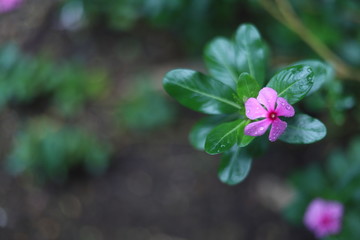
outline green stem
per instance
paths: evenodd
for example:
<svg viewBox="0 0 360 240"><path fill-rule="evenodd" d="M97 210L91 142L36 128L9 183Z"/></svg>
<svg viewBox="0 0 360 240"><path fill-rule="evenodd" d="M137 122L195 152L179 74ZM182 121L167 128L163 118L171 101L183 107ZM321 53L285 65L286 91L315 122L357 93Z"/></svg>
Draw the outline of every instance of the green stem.
<svg viewBox="0 0 360 240"><path fill-rule="evenodd" d="M295 33L322 58L333 65L336 71L341 78L352 80L360 81L360 71L349 66L340 58L333 52L322 42L307 28L303 24L296 14L290 3L286 0L275 0L275 4L269 0L261 0L260 2L266 11L281 23L286 26Z"/></svg>

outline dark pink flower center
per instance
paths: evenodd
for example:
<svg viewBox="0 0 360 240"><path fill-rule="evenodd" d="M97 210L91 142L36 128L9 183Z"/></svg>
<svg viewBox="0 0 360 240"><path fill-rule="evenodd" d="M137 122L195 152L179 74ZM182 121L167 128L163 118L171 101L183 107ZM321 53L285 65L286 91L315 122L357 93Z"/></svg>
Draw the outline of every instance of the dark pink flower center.
<svg viewBox="0 0 360 240"><path fill-rule="evenodd" d="M268 118L273 121L274 120L277 118L277 113L273 111L272 111L268 113Z"/></svg>
<svg viewBox="0 0 360 240"><path fill-rule="evenodd" d="M320 222L321 226L324 226L325 227L331 224L333 220L330 215L325 214L321 219Z"/></svg>

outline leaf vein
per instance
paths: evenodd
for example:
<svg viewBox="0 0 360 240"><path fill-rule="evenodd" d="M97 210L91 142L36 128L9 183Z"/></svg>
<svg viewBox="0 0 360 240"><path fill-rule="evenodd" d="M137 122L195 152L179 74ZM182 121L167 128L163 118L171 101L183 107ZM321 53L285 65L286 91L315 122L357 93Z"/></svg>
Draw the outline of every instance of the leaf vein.
<svg viewBox="0 0 360 240"><path fill-rule="evenodd" d="M226 133L223 137L221 137L219 141L218 140L214 146L215 146L216 146L220 144L222 140L235 131L242 125L243 121L241 121L237 126L230 131ZM214 149L216 147L212 148Z"/></svg>
<svg viewBox="0 0 360 240"><path fill-rule="evenodd" d="M241 109L241 107L237 104L226 99L213 95L203 92L197 90L186 86L178 83L174 84L178 86L188 90L210 98L214 99L227 104L232 106L238 109Z"/></svg>

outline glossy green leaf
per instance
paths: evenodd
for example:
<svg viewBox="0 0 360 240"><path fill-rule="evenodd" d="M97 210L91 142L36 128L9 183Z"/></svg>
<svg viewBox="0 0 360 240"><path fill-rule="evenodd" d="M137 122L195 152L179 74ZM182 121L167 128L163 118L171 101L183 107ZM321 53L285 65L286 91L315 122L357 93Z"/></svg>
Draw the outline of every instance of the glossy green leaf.
<svg viewBox="0 0 360 240"><path fill-rule="evenodd" d="M250 24L242 24L238 29L236 33L235 39L237 50L237 61L238 65L243 72L248 72L259 82L259 86L263 84L265 79L266 64L267 58L266 48L256 27Z"/></svg>
<svg viewBox="0 0 360 240"><path fill-rule="evenodd" d="M312 143L318 141L322 139L326 136L327 131L325 125L320 121L305 114L297 114L292 118L287 121L288 125L284 134L280 136L280 139L285 142L295 144L307 144Z"/></svg>
<svg viewBox="0 0 360 240"><path fill-rule="evenodd" d="M235 121L221 124L213 129L208 135L206 139L205 146L205 151L210 154L218 154L228 150L234 145L238 142L239 136L240 138L244 135L243 131L244 127L248 121L240 119Z"/></svg>
<svg viewBox="0 0 360 240"><path fill-rule="evenodd" d="M204 118L197 123L191 130L189 136L190 143L197 149L200 150L204 150L205 148L205 143L207 135L218 125L224 122L235 120L238 115L214 115L216 116L211 116Z"/></svg>
<svg viewBox="0 0 360 240"><path fill-rule="evenodd" d="M246 135L244 134L241 139L238 143L238 144L240 147L244 147L250 144L255 138L256 137ZM244 128L242 129L244 129L247 124L244 124ZM240 132L245 132L242 130L240 130Z"/></svg>
<svg viewBox="0 0 360 240"><path fill-rule="evenodd" d="M236 63L236 56L235 47L233 42L225 38L216 38L208 44L205 50L204 54L205 62L210 74L215 78L222 81L225 84L235 89L236 87L236 82L238 78L239 74L239 70Z"/></svg>
<svg viewBox="0 0 360 240"><path fill-rule="evenodd" d="M321 61L315 60L303 60L305 61L301 61L294 63L296 64L292 64L292 66L299 65L305 65L310 66L314 74L313 81L313 85L309 92L308 91L308 95L313 93L320 89L321 87L325 82L329 81L335 77L334 75L335 73L333 68L328 64Z"/></svg>
<svg viewBox="0 0 360 240"><path fill-rule="evenodd" d="M211 76L215 78L236 90L236 83L240 74L244 72L248 72L258 81L259 85L263 85L265 77L265 73L267 60L267 50L266 46L262 40L260 34L254 26L249 24L243 24L238 29L235 36L235 40L229 40L225 38L217 38L208 44L204 53L205 62Z"/></svg>
<svg viewBox="0 0 360 240"><path fill-rule="evenodd" d="M192 70L178 69L169 72L165 75L163 82L164 89L168 92L169 95L173 97L183 105L193 110L209 114L215 114L232 113L240 110L241 107L233 100L235 93L230 87L215 79L209 77L201 73Z"/></svg>
<svg viewBox="0 0 360 240"><path fill-rule="evenodd" d="M260 88L258 83L252 76L245 72L240 75L237 84L237 92L240 100L244 102L249 98L251 97L255 97L258 95Z"/></svg>
<svg viewBox="0 0 360 240"><path fill-rule="evenodd" d="M313 85L313 72L309 66L301 65L294 66L288 67L279 72L271 79L267 85L268 87L272 88L277 91L279 97L285 98L290 104L294 104L303 98L310 90Z"/></svg>
<svg viewBox="0 0 360 240"><path fill-rule="evenodd" d="M252 121L249 120L244 120L240 127L239 126L237 138L237 143L239 147L244 147L251 143L255 138L256 137L246 135L244 134L244 130L247 125Z"/></svg>
<svg viewBox="0 0 360 240"><path fill-rule="evenodd" d="M251 167L252 160L250 156L249 157L244 148L235 147L229 151L225 152L222 157L220 165L218 172L218 176L221 181L229 185L235 185L239 183L245 179L249 172Z"/></svg>

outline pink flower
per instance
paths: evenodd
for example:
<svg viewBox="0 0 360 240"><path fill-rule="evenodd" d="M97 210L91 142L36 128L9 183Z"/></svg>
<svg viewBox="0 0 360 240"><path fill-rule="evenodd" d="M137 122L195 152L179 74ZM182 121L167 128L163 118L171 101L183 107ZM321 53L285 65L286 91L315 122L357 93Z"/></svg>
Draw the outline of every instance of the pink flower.
<svg viewBox="0 0 360 240"><path fill-rule="evenodd" d="M343 213L343 206L341 203L334 201L328 201L318 198L312 201L309 205L304 216L304 223L307 227L309 229L314 232L314 233L318 238L322 238L331 235L339 233L341 229L341 225Z"/></svg>
<svg viewBox="0 0 360 240"><path fill-rule="evenodd" d="M279 97L277 93L273 88L266 87L261 89L257 98L250 98L246 101L245 105L246 111L246 115L249 119L253 120L258 119L262 119L262 120L250 123L245 127L244 134L251 136L259 136L264 134L272 123L272 126L270 131L269 140L273 142L276 141L285 130L287 126L287 123L279 119L279 116L288 117L293 117L295 113L294 108L288 103L286 99Z"/></svg>
<svg viewBox="0 0 360 240"><path fill-rule="evenodd" d="M8 12L13 10L19 6L22 2L22 0L0 0L0 13Z"/></svg>

